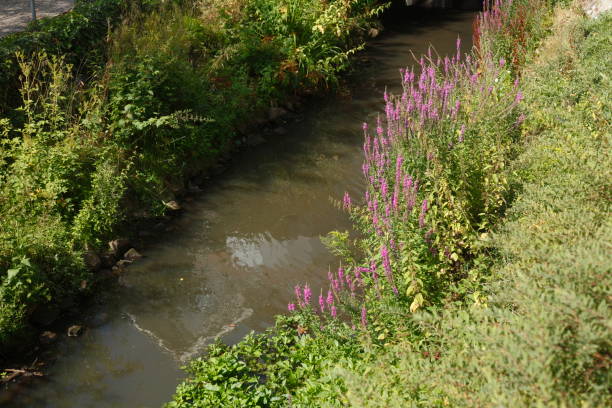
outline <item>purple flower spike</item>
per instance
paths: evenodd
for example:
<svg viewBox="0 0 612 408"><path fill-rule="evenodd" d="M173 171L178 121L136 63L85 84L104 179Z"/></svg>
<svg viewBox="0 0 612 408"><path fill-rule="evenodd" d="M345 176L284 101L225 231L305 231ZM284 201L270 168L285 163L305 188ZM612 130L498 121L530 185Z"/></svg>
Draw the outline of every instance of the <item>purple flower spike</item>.
<svg viewBox="0 0 612 408"><path fill-rule="evenodd" d="M301 289L299 285L297 285L294 287L294 291L298 302L298 304L302 309L303 305L301 297Z"/></svg>
<svg viewBox="0 0 612 408"><path fill-rule="evenodd" d="M289 303L287 306L287 310L291 311L289 312L294 312L295 310L295 303Z"/></svg>
<svg viewBox="0 0 612 408"><path fill-rule="evenodd" d="M337 279L333 279L332 282L332 286L334 291L336 291L336 292L340 290L340 284L338 280Z"/></svg>
<svg viewBox="0 0 612 408"><path fill-rule="evenodd" d="M325 309L325 302L322 294L320 294L319 297L318 302L319 300L319 305L321 313L323 313Z"/></svg>
<svg viewBox="0 0 612 408"><path fill-rule="evenodd" d="M521 91L519 90L516 95L515 99L515 103L520 103L523 99L523 95Z"/></svg>
<svg viewBox="0 0 612 408"><path fill-rule="evenodd" d="M344 269L341 267L339 267L338 272L338 279L340 286L343 286L344 284Z"/></svg>
<svg viewBox="0 0 612 408"><path fill-rule="evenodd" d="M332 318L336 318L337 314L337 310L335 306L333 304L331 307L331 314Z"/></svg>
<svg viewBox="0 0 612 408"><path fill-rule="evenodd" d="M459 136L458 140L460 143L464 141L465 124L462 124L459 134Z"/></svg>
<svg viewBox="0 0 612 408"><path fill-rule="evenodd" d="M326 300L327 305L331 307L332 304L333 306L334 301L334 297L332 291L330 290L328 290L328 292Z"/></svg>
<svg viewBox="0 0 612 408"><path fill-rule="evenodd" d="M350 210L352 205L350 196L348 192L345 192L343 199L343 208L346 210Z"/></svg>
<svg viewBox="0 0 612 408"><path fill-rule="evenodd" d="M304 303L307 305L311 304L310 303L312 293L310 288L307 283L304 287L303 291L304 297Z"/></svg>
<svg viewBox="0 0 612 408"><path fill-rule="evenodd" d="M381 256L385 273L386 276L388 281L392 286L393 284L393 274L392 270L391 265L388 248L384 245L381 248Z"/></svg>
<svg viewBox="0 0 612 408"><path fill-rule="evenodd" d="M422 211L423 213L427 212L428 208L428 203L427 199L424 199L422 203Z"/></svg>

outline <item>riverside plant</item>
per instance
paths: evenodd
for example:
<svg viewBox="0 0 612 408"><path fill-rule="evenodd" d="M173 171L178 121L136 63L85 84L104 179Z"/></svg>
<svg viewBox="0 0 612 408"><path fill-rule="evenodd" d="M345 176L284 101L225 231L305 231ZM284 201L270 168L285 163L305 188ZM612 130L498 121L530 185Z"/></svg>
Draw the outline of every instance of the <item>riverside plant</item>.
<svg viewBox="0 0 612 408"><path fill-rule="evenodd" d="M358 243L366 254L365 262L346 265L334 273L328 273L329 286L326 302L320 294L318 308L310 305L310 290L308 286L296 287L297 306L290 303L289 310L307 309L318 312L327 319L338 317L337 304L365 327L368 323L368 305L375 304L369 300L392 298L409 305L410 312L414 312L426 304L438 302L443 289L467 276L482 249L482 238L503 212L509 190L506 172L508 162L514 155L512 144L518 137L520 124L524 118L518 110L523 96L506 60L487 52L461 54L461 40L457 39L455 55L440 57L432 50L418 60L417 69L401 69L402 91L399 95L384 94L385 114L378 118L374 129L364 122L364 159L362 170L367 185L362 206L358 204L345 192L341 205L350 215L362 236ZM483 16L486 28L499 14L490 13Z"/></svg>

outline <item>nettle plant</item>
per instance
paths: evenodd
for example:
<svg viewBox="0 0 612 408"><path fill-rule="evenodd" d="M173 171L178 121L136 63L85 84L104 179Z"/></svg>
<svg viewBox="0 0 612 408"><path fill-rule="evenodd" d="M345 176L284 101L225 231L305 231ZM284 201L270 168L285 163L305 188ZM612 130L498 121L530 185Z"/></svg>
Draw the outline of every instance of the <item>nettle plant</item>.
<svg viewBox="0 0 612 408"><path fill-rule="evenodd" d="M456 55L440 58L431 50L418 61L418 70L402 70L403 93L396 95L385 94L385 116L379 118L374 130L364 123L364 161L362 169L367 184L364 205L356 205L349 195L345 194L342 206L349 213L362 236L355 244L365 256L363 263L344 257L350 262L333 274L329 274L330 290L319 298L319 311L337 319L339 302L366 327L368 322L367 304L376 306L376 299L394 298L414 312L426 304L439 302L452 284L468 276L476 258L487 248L481 244L487 232L503 213L510 189L507 174L508 161L515 155L513 144L519 136L519 126L523 119L517 108L523 96L504 59L496 59L490 54L477 57L473 54L462 57L458 38ZM289 310L308 307L312 295L308 286L296 288L297 305L289 304ZM338 254L347 253L347 236L337 233L328 241Z"/></svg>

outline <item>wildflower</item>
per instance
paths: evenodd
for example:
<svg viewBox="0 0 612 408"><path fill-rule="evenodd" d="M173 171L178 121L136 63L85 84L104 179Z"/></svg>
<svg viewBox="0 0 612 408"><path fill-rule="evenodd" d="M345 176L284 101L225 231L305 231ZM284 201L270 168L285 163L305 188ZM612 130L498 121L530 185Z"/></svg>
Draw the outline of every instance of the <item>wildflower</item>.
<svg viewBox="0 0 612 408"><path fill-rule="evenodd" d="M332 318L336 318L337 314L337 310L335 306L333 304L331 307L331 314Z"/></svg>
<svg viewBox="0 0 612 408"><path fill-rule="evenodd" d="M340 284L340 286L343 286L344 284L344 269L341 267L339 267L338 272L338 280Z"/></svg>
<svg viewBox="0 0 612 408"><path fill-rule="evenodd" d="M351 208L351 200L350 196L348 192L345 192L343 199L343 208L346 210L350 210Z"/></svg>
<svg viewBox="0 0 612 408"><path fill-rule="evenodd" d="M389 253L388 249L384 244L381 248L381 256L386 276L390 283L392 282L392 272L390 262Z"/></svg>
<svg viewBox="0 0 612 408"><path fill-rule="evenodd" d="M464 140L465 124L462 124L462 125L459 132L459 137L458 139L459 143L462 143Z"/></svg>
<svg viewBox="0 0 612 408"><path fill-rule="evenodd" d="M322 293L320 293L318 301L319 301L319 305L321 313L323 313L325 309L325 302Z"/></svg>
<svg viewBox="0 0 612 408"><path fill-rule="evenodd" d="M520 103L524 98L522 92L519 90L516 95L515 99L515 103Z"/></svg>
<svg viewBox="0 0 612 408"><path fill-rule="evenodd" d="M331 306L334 302L334 298L333 294L331 290L328 290L328 295L327 293L326 301L327 305L331 307Z"/></svg>
<svg viewBox="0 0 612 408"><path fill-rule="evenodd" d="M292 312L295 311L296 307L294 303L289 303L288 306L288 311Z"/></svg>
<svg viewBox="0 0 612 408"><path fill-rule="evenodd" d="M303 291L304 299L304 303L307 305L311 304L310 303L312 293L310 288L307 283L304 287Z"/></svg>
<svg viewBox="0 0 612 408"><path fill-rule="evenodd" d="M336 279L332 279L332 287L336 292L340 290L340 285L338 280Z"/></svg>

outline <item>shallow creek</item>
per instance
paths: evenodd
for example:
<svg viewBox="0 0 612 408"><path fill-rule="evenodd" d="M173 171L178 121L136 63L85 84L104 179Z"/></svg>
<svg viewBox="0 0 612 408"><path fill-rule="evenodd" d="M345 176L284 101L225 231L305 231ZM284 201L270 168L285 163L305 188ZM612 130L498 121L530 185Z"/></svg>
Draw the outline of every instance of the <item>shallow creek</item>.
<svg viewBox="0 0 612 408"><path fill-rule="evenodd" d="M57 359L44 378L21 388L8 405L19 407L157 407L170 400L177 384L186 376L180 369L188 360L202 354L206 346L217 337L228 343L235 343L252 330L261 331L273 324L274 315L285 312L295 284L309 282L317 295L330 267L335 268L338 262L321 243L319 237L334 229L347 230L350 226L347 216L334 207L331 199L340 200L346 190L354 197L361 197L363 188L361 169L362 121L374 121L381 107L383 90L397 91L399 87L399 69L413 64L412 52L420 56L431 43L440 55L454 53L456 36L461 36L465 46L471 46L471 25L474 14L469 12L421 13L387 22L385 31L357 57L356 71L349 78L349 92L312 101L276 134L262 135L263 143L238 153L226 172L211 182L200 196L185 205L186 212L171 223L172 230L159 235L140 251L146 257L126 269L116 285L100 296L95 307L84 312L83 320L88 327L82 337L62 340L56 346Z"/></svg>

